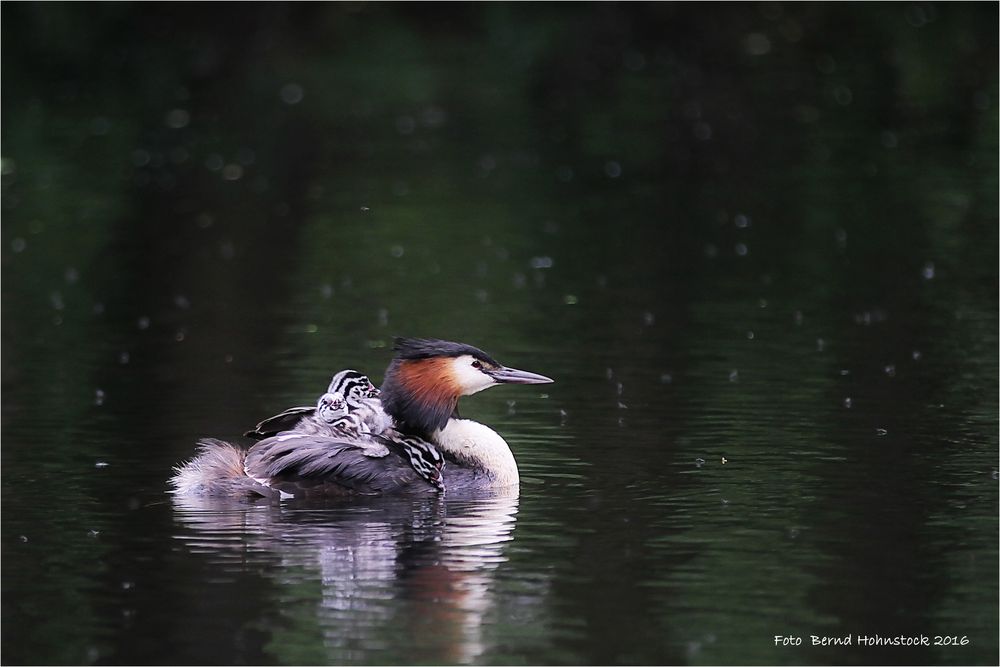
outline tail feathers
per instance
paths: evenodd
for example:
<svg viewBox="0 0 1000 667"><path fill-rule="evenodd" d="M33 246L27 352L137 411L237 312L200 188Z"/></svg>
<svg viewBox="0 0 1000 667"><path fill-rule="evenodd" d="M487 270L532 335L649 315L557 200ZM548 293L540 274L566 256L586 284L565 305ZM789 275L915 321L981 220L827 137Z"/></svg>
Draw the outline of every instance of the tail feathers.
<svg viewBox="0 0 1000 667"><path fill-rule="evenodd" d="M235 445L216 439L206 438L198 442L198 453L192 460L174 468L176 474L168 481L173 488L170 492L177 495L203 495L251 497L276 495L275 491L247 477L244 467L246 452Z"/></svg>

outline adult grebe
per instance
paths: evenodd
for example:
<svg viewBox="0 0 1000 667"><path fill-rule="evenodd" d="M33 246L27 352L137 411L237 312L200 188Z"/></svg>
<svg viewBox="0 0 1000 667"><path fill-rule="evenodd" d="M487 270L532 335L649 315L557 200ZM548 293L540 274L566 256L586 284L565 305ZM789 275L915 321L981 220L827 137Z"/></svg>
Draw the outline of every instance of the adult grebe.
<svg viewBox="0 0 1000 667"><path fill-rule="evenodd" d="M269 435L264 425L278 423L290 429L263 439L247 451L215 439L202 440L197 458L177 468L171 481L173 493L281 497L308 495L372 495L437 491L435 472L440 471L431 442L449 462L443 473L445 487L451 490L487 490L515 486L519 481L517 466L510 448L500 435L485 425L457 417L458 399L499 384L536 384L553 382L549 377L505 367L474 346L434 339L396 338L394 348L395 356L387 368L381 391L381 406L392 420L393 427L380 434L327 434L311 426L298 427L305 420L320 421L325 395L318 408L294 408L260 424L248 434ZM373 442L386 447L373 447Z"/></svg>

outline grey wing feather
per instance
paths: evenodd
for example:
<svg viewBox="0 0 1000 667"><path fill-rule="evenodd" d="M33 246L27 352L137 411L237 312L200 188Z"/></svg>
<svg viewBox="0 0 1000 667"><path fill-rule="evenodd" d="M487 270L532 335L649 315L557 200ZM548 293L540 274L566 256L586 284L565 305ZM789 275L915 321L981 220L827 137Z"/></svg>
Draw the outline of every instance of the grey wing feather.
<svg viewBox="0 0 1000 667"><path fill-rule="evenodd" d="M292 430L303 419L313 416L316 410L316 406L301 406L287 409L281 413L263 420L257 424L254 429L246 432L243 436L260 440L274 436L281 432Z"/></svg>
<svg viewBox="0 0 1000 667"><path fill-rule="evenodd" d="M284 433L275 437L265 439L253 446L247 453L245 461L246 475L257 480L266 480L269 487L295 494L350 495L377 495L397 493L418 493L433 492L434 488L429 484L401 456L385 456L376 458L366 455L365 444L351 439L310 434Z"/></svg>

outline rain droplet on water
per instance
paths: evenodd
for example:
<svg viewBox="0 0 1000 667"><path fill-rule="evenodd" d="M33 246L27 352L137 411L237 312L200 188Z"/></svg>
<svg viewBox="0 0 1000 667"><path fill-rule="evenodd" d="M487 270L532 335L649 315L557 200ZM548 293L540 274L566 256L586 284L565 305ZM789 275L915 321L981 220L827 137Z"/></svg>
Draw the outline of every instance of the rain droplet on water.
<svg viewBox="0 0 1000 667"><path fill-rule="evenodd" d="M149 328L151 324L150 318L146 316L141 316L137 321L137 327L141 330L145 330Z"/></svg>
<svg viewBox="0 0 1000 667"><path fill-rule="evenodd" d="M151 156L149 152L143 149L135 149L132 154L132 161L134 166L141 167L148 165L151 160Z"/></svg>
<svg viewBox="0 0 1000 667"><path fill-rule="evenodd" d="M396 117L395 125L398 132L402 135L408 135L413 133L416 127L416 123L415 119L407 115Z"/></svg>
<svg viewBox="0 0 1000 667"><path fill-rule="evenodd" d="M833 97L836 103L842 106L849 106L853 100L853 94L850 88L845 85L841 84L835 86L832 91Z"/></svg>
<svg viewBox="0 0 1000 667"><path fill-rule="evenodd" d="M224 166L222 170L222 179L229 181L235 181L240 179L243 175L244 171L242 165L231 163Z"/></svg>
<svg viewBox="0 0 1000 667"><path fill-rule="evenodd" d="M912 26L916 28L920 28L933 20L933 14L929 15L925 8L917 4L912 4L906 7L904 14L906 21Z"/></svg>
<svg viewBox="0 0 1000 667"><path fill-rule="evenodd" d="M186 127L190 121L190 114L186 110L177 108L169 111L165 116L165 122L168 127L174 129L180 129Z"/></svg>
<svg viewBox="0 0 1000 667"><path fill-rule="evenodd" d="M896 374L895 365L886 365L883 369L886 375L893 378Z"/></svg>
<svg viewBox="0 0 1000 667"><path fill-rule="evenodd" d="M102 389L98 388L95 391L94 405L98 406L102 406L105 400L105 393Z"/></svg>
<svg viewBox="0 0 1000 667"><path fill-rule="evenodd" d="M851 408L852 406L852 398L850 397L845 397L843 401L843 406L846 408Z"/></svg>
<svg viewBox="0 0 1000 667"><path fill-rule="evenodd" d="M933 262L928 261L924 265L922 269L922 275L924 279L929 280L933 279L935 276L935 266Z"/></svg>
<svg viewBox="0 0 1000 667"><path fill-rule="evenodd" d="M489 175L497 166L496 158L491 154L488 153L481 156L477 161L477 165L482 175L485 176Z"/></svg>
<svg viewBox="0 0 1000 667"><path fill-rule="evenodd" d="M92 135L97 136L106 136L111 129L112 125L111 121L108 118L101 116L93 118L90 124L90 130Z"/></svg>
<svg viewBox="0 0 1000 667"><path fill-rule="evenodd" d="M280 90L280 96L283 102L289 105L297 104L302 101L304 94L304 90L302 86L296 83L291 82L284 85Z"/></svg>
<svg viewBox="0 0 1000 667"><path fill-rule="evenodd" d="M876 428L876 435L880 436L884 436L887 435L887 430L883 428Z"/></svg>
<svg viewBox="0 0 1000 667"><path fill-rule="evenodd" d="M730 382L738 382L739 378L739 375L738 370L734 369L730 373L728 377Z"/></svg>
<svg viewBox="0 0 1000 667"><path fill-rule="evenodd" d="M554 261L551 257L545 256L538 256L530 259L530 266L534 269L546 269L550 268L554 265Z"/></svg>
<svg viewBox="0 0 1000 667"><path fill-rule="evenodd" d="M754 32L747 34L743 41L744 50L748 55L757 56L765 55L771 51L771 42L765 33Z"/></svg>

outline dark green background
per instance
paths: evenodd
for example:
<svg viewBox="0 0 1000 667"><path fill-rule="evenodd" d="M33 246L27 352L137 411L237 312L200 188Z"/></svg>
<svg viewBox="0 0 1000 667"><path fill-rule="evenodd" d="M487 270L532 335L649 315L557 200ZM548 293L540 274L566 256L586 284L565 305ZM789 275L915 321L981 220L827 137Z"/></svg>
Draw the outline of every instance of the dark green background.
<svg viewBox="0 0 1000 667"><path fill-rule="evenodd" d="M997 4L772 4L4 4L2 10L3 662L8 663L393 663L997 664L998 174ZM264 416L315 397L334 370L352 365L380 378L393 334L438 336L477 344L507 363L555 377L548 388L500 388L463 402L463 413L493 425L513 445L524 480L516 503L372 503L345 507L180 507L168 501L165 480L201 436L234 437ZM775 648L775 634L833 635L967 635L967 646L927 648ZM449 542L464 521L506 541L485 549Z"/></svg>

